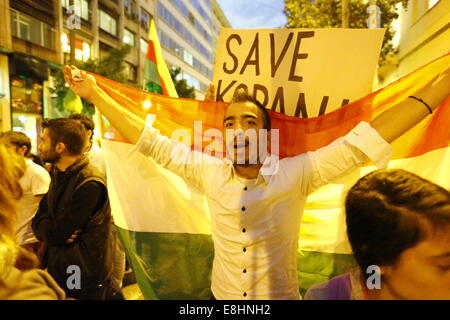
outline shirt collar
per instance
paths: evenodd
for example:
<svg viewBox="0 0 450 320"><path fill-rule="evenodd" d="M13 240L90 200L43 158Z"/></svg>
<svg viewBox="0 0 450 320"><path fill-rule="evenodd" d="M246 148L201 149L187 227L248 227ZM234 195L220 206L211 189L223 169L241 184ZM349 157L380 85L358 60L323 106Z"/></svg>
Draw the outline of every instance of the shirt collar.
<svg viewBox="0 0 450 320"><path fill-rule="evenodd" d="M267 184L268 183L269 183L271 177L276 174L279 168L279 156L277 155L269 154L265 154L264 158L263 163L259 171L258 178L257 176L256 181L257 183L261 176ZM232 160L231 160L227 158L225 160L232 168L233 172L235 171Z"/></svg>
<svg viewBox="0 0 450 320"><path fill-rule="evenodd" d="M270 154L265 157L262 167L260 169L260 174L265 180L268 183L271 177L276 174L279 168L279 156L277 155Z"/></svg>

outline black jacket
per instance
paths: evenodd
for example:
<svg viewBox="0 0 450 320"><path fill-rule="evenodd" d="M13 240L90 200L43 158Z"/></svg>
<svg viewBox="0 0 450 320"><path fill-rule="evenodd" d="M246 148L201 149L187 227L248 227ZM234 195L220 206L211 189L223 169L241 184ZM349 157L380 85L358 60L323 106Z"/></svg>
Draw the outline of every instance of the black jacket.
<svg viewBox="0 0 450 320"><path fill-rule="evenodd" d="M37 238L44 242L41 258L42 267L47 269L61 287L67 292L80 289L73 288L75 281L69 279L74 272L69 266L78 266L80 271L81 290L88 290L102 287L111 277L116 240L112 233L112 228L110 208L105 182L96 168L90 165L87 157L82 157L65 171L61 172L55 167L52 172L52 180L48 192L41 201L38 211L32 221L32 228ZM77 230L81 230L73 243L68 243L67 239ZM68 281L72 284L68 289Z"/></svg>

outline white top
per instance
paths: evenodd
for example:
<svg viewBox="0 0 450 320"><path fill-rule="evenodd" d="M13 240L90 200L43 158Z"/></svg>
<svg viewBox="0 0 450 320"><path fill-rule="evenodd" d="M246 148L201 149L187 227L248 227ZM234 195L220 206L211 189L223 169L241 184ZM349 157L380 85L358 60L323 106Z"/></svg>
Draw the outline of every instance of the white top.
<svg viewBox="0 0 450 320"><path fill-rule="evenodd" d="M98 144L94 142L91 148L86 154L89 160L89 163L98 169L104 178L106 178L106 166L103 151L99 146Z"/></svg>
<svg viewBox="0 0 450 320"><path fill-rule="evenodd" d="M197 186L206 196L211 213L212 230L215 252L213 264L211 289L216 299L300 299L297 272L297 250L301 218L307 196L315 190L367 161L366 154L378 167L385 167L393 151L390 146L367 122L362 122L345 136L318 150L279 160L277 171L266 170L274 163L275 156L266 157L258 177L253 180L247 180L236 176L232 163L228 160L219 160L196 152L179 143L161 135L155 128L147 125L136 146L142 154L152 157L156 162ZM209 161L187 163L179 159L189 160L203 158Z"/></svg>
<svg viewBox="0 0 450 320"><path fill-rule="evenodd" d="M31 159L26 159L26 170L23 176L20 178L19 183L23 191L23 195L17 203L16 239L22 245L32 243L37 241L31 228L31 221L38 209L40 200L35 196L44 195L47 193L50 183L50 175L44 168L36 164Z"/></svg>

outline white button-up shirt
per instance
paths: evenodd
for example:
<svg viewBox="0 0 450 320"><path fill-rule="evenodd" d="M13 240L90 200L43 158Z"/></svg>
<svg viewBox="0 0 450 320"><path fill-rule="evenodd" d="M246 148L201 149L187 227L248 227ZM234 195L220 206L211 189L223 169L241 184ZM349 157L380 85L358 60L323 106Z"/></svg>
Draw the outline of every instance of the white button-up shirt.
<svg viewBox="0 0 450 320"><path fill-rule="evenodd" d="M301 218L307 196L319 187L348 172L370 159L380 167L386 166L392 153L390 145L367 122L362 122L345 136L318 150L279 160L277 170L267 176L267 168L271 165L274 157L267 156L257 178L250 180L238 177L230 161L216 159L194 163L187 161L198 155L181 144L159 134L159 131L150 126L145 129L137 145L138 150L145 155L153 158L156 162L197 186L206 196L211 213L212 230L215 252L213 264L211 289L216 299L300 299L297 272L297 252Z"/></svg>

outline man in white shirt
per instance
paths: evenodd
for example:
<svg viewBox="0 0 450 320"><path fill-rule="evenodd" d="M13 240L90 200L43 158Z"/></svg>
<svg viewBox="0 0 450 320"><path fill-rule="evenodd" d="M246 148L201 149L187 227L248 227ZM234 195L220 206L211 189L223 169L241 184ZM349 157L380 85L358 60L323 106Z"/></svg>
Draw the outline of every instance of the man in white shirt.
<svg viewBox="0 0 450 320"><path fill-rule="evenodd" d="M31 141L24 133L20 132L9 131L1 134L1 139L16 149L17 154L25 158L26 168L24 175L20 178L19 182L22 189L22 196L17 203L16 239L20 245L36 253L39 243L34 234L31 228L31 221L37 211L40 201L47 192L50 184L50 175L44 168L38 165L28 158L31 154Z"/></svg>
<svg viewBox="0 0 450 320"><path fill-rule="evenodd" d="M196 153L161 135L155 128L148 126L142 131L144 121L119 105L96 85L95 78L82 72L79 80L72 79L72 71L79 72L77 68L66 66L64 70L66 80L77 94L95 104L117 130L131 142L136 143L139 151L192 183L205 193L210 208L215 255L213 264L211 289L216 299L299 299L296 259L300 223L307 195L319 187L348 172L369 159L382 168L388 163L391 152L389 144L424 118L448 96L450 85L450 73L448 69L436 78L430 86L421 90L416 98L407 99L382 114L370 123L362 122L345 136L318 150L272 162L273 155L259 154L256 162L251 162L250 152L253 142L246 137L242 140L237 139L238 132L268 130L267 141L257 138L256 143L263 146L270 141L270 119L266 111L259 102L244 94L238 95L227 108L224 120L224 129L232 129L236 133L233 138L225 140L229 157L224 161L205 156L207 161L195 163ZM244 163L235 161L244 158Z"/></svg>

